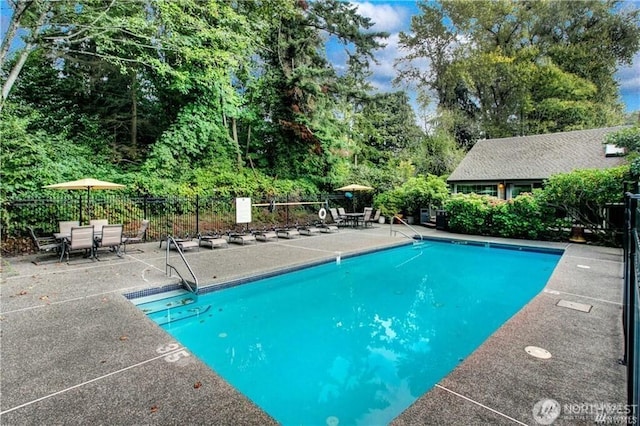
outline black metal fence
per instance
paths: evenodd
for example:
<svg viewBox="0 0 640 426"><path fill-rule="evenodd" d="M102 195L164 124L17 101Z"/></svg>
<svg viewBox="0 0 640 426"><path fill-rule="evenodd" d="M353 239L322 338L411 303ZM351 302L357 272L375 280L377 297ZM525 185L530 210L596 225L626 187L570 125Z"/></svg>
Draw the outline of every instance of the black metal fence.
<svg viewBox="0 0 640 426"><path fill-rule="evenodd" d="M625 335L625 348L624 361L627 367L627 404L633 412L631 418L638 418L640 402L640 298L639 286L640 266L640 241L638 230L640 223L640 212L638 202L640 195L627 192L625 199L625 232L623 244L624 254L624 287L623 324Z"/></svg>
<svg viewBox="0 0 640 426"><path fill-rule="evenodd" d="M134 235L144 218L150 221L146 236L149 241L158 241L168 235L182 237L203 234L222 234L249 229L261 229L311 223L318 221L318 210L329 202L341 204L345 198L337 196L320 196L313 199L290 196L265 200L252 200L252 222L248 224L235 224L235 198L207 197L196 196L188 197L175 196L157 197L131 197L102 193L93 193L89 203L85 192L72 196L65 194L48 198L7 200L2 203L2 251L6 256L27 252L30 247L28 227L33 227L37 235L50 235L58 230L58 221L78 220L82 224L88 223L90 219L107 219L109 223L122 223L125 235Z"/></svg>

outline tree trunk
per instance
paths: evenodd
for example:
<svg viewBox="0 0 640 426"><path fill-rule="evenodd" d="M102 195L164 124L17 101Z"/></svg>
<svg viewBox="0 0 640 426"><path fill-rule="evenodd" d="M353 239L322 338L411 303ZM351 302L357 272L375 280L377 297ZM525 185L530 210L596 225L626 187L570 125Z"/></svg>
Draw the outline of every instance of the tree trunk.
<svg viewBox="0 0 640 426"><path fill-rule="evenodd" d="M20 21L24 13L33 3L33 1L23 1L15 3L15 10L8 25L8 27L0 48L0 67L4 67L10 47L20 26Z"/></svg>
<svg viewBox="0 0 640 426"><path fill-rule="evenodd" d="M137 155L137 78L135 70L130 70L131 78L131 117L130 140L131 146L134 150L136 157Z"/></svg>
<svg viewBox="0 0 640 426"><path fill-rule="evenodd" d="M12 88L16 81L30 53L36 44L30 41L21 52L19 57L15 64L11 70L7 79L3 85L0 101L0 112L1 112ZM45 22L50 7L50 3L46 2L36 24L33 28L31 37L33 41L36 35Z"/></svg>

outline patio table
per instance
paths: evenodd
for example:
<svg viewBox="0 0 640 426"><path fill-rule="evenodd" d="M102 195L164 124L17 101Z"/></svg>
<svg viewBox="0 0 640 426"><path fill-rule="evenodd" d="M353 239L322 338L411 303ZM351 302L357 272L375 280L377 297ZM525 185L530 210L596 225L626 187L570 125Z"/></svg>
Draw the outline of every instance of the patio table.
<svg viewBox="0 0 640 426"><path fill-rule="evenodd" d="M364 218L364 213L347 213L344 215L346 219L354 229L357 227L361 218Z"/></svg>

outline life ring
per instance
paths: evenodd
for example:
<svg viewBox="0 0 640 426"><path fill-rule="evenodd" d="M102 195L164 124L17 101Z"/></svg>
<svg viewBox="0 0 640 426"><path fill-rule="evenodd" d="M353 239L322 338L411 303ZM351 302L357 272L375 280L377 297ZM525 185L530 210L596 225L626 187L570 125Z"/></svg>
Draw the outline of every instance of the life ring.
<svg viewBox="0 0 640 426"><path fill-rule="evenodd" d="M324 220L326 217L326 212L325 208L321 208L318 213L318 217L322 220Z"/></svg>

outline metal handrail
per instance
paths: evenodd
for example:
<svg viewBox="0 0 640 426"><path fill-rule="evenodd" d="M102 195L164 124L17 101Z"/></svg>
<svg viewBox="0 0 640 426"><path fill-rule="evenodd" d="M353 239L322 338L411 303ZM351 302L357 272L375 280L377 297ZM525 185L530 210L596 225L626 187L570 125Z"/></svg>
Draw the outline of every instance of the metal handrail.
<svg viewBox="0 0 640 426"><path fill-rule="evenodd" d="M395 230L394 232L393 227L394 219L396 219L416 233L420 240L424 240L423 236L413 227L406 222L400 217L396 215L395 215L391 218L390 225L390 235L394 234L393 233L393 232L398 233L398 232L410 239L414 240L416 238L412 237L408 236L408 235L401 231Z"/></svg>
<svg viewBox="0 0 640 426"><path fill-rule="evenodd" d="M192 292L197 294L199 285L198 280L196 276L185 257L182 250L176 241L170 234L167 238L167 243L165 263L166 263L165 269L165 273L169 276L171 276L171 270L174 270L178 275L182 281L185 286ZM193 279L192 283L184 279L177 268L169 263L169 254L172 243L176 249L179 255L187 268ZM191 286L194 284L195 288Z"/></svg>

